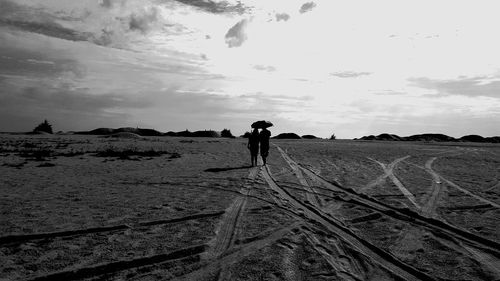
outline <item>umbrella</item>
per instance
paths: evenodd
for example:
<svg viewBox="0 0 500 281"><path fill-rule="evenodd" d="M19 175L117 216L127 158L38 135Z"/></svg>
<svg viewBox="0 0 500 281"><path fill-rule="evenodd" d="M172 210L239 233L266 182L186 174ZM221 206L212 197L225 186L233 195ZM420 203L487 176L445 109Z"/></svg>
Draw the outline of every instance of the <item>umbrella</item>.
<svg viewBox="0 0 500 281"><path fill-rule="evenodd" d="M273 125L270 121L260 120L261 121L257 121L253 123L252 123L251 127L254 128L267 128L273 126Z"/></svg>

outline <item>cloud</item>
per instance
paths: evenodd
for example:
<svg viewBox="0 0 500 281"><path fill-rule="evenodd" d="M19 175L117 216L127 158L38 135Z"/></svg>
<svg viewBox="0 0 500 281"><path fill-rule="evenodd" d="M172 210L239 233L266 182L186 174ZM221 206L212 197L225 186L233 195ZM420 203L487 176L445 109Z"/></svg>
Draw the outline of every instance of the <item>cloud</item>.
<svg viewBox="0 0 500 281"><path fill-rule="evenodd" d="M304 3L301 7L299 11L301 13L305 13L311 11L315 6L316 8L316 3L312 2L306 2L308 3Z"/></svg>
<svg viewBox="0 0 500 281"><path fill-rule="evenodd" d="M284 105L295 105L299 103L303 104L305 102L311 101L315 98L311 95L291 96L275 94L252 93L248 94L240 95L239 98L249 99L253 99L257 100L261 103L265 104Z"/></svg>
<svg viewBox="0 0 500 281"><path fill-rule="evenodd" d="M139 12L133 13L130 17L129 22L129 26L130 30L137 30L143 33L147 33L158 20L159 14L158 9L155 7L151 7L143 10Z"/></svg>
<svg viewBox="0 0 500 281"><path fill-rule="evenodd" d="M274 66L258 65L254 65L253 68L257 70L263 71L272 72L276 71L276 68Z"/></svg>
<svg viewBox="0 0 500 281"><path fill-rule="evenodd" d="M6 0L2 0L2 11L0 11L0 26L5 26L19 30L45 35L51 37L74 41L95 41L95 35L89 32L80 31L66 27L57 22L60 20L56 16L39 9L31 8L27 6L23 6Z"/></svg>
<svg viewBox="0 0 500 281"><path fill-rule="evenodd" d="M500 77L495 80L485 76L468 77L464 77L456 79L442 80L432 79L424 77L416 78L410 78L409 81L415 86L426 89L436 90L439 94L431 96L456 95L474 97L481 96L498 98L500 91Z"/></svg>
<svg viewBox="0 0 500 281"><path fill-rule="evenodd" d="M340 72L330 73L331 76L333 76L341 78L358 78L356 77L366 76L372 74L369 72L358 72L346 71L342 71L344 72Z"/></svg>
<svg viewBox="0 0 500 281"><path fill-rule="evenodd" d="M385 91L372 93L375 95L382 96L398 96L407 95L408 93L396 91L390 90L387 90Z"/></svg>
<svg viewBox="0 0 500 281"><path fill-rule="evenodd" d="M55 6L54 2L33 6L17 4L7 0L0 0L2 4L2 10L0 10L0 26L5 26L19 30L40 34L51 37L73 41L87 41L98 45L126 49L132 49L129 43L138 42L137 37L142 35L142 39L146 40L145 34L154 31L161 31L165 36L184 32L182 25L169 22L161 16L160 5L149 1L134 2L130 1L122 1L120 5L108 0L85 5L81 3L74 4L62 2Z"/></svg>
<svg viewBox="0 0 500 281"><path fill-rule="evenodd" d="M111 126L123 124L128 118L130 114L126 113L127 108L143 108L149 105L147 102L142 101L137 98L131 99L121 95L111 94L96 95L91 93L89 89L79 88L75 88L69 83L62 87L55 88L48 84L39 84L26 87L10 87L4 88L9 85L3 84L3 89L0 93L0 125L2 129L10 131L29 130L41 120L46 118L60 127L55 130L73 130L88 129L94 126L100 126L105 119L107 125ZM61 129L61 125L67 126Z"/></svg>
<svg viewBox="0 0 500 281"><path fill-rule="evenodd" d="M29 32L41 34L52 37L74 41L91 41L94 39L94 35L90 32L80 31L64 26L60 22L67 20L73 21L80 20L77 16L70 17L66 15L64 16L60 13L55 13L51 14L44 9L25 6L6 0L0 0L2 7L0 11L0 26L6 26Z"/></svg>
<svg viewBox="0 0 500 281"><path fill-rule="evenodd" d="M284 21L288 21L290 18L290 16L286 13L277 13L276 15L276 19L278 22L282 20Z"/></svg>
<svg viewBox="0 0 500 281"><path fill-rule="evenodd" d="M111 0L101 0L100 3L100 5L103 7L110 8L114 5L113 4Z"/></svg>
<svg viewBox="0 0 500 281"><path fill-rule="evenodd" d="M232 5L225 1L219 1L219 2L208 0L175 0L178 2L191 6L198 8L204 11L216 14L225 13L234 13L243 14L250 8L245 6L239 1L236 5Z"/></svg>
<svg viewBox="0 0 500 281"><path fill-rule="evenodd" d="M44 53L40 51L32 51L20 48L16 46L11 46L5 41L6 45L0 45L0 55L0 75L13 76L19 76L27 78L36 79L48 78L53 79L68 74L76 78L80 78L84 76L87 70L79 64L76 60L62 56L54 57L52 54Z"/></svg>
<svg viewBox="0 0 500 281"><path fill-rule="evenodd" d="M248 19L243 19L237 23L232 27L229 29L225 36L225 41L229 48L242 46L241 45L247 40L247 36L245 32L245 29L248 23Z"/></svg>

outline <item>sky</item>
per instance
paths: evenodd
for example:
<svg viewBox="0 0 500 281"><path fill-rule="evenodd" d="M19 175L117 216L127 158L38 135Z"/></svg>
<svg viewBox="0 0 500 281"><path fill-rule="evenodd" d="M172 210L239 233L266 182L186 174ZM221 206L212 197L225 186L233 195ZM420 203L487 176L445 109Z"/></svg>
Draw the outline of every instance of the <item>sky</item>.
<svg viewBox="0 0 500 281"><path fill-rule="evenodd" d="M339 138L358 138L365 135L388 133L404 136L423 133L441 133L456 137L472 134L487 136L500 135L500 49L498 1L422 1L253 0L79 0L0 0L0 131L28 131L47 118L56 131L90 130L101 127L131 127L152 128L162 131L230 129L235 135L243 134L256 119L273 121L272 134L292 132L300 135L311 134L325 138L334 134Z"/></svg>

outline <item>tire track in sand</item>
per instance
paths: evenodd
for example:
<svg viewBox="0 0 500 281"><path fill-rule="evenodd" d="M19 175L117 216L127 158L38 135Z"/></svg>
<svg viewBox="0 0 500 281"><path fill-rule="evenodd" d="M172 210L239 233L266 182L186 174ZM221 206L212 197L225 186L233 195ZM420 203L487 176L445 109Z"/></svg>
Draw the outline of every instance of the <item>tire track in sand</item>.
<svg viewBox="0 0 500 281"><path fill-rule="evenodd" d="M381 166L383 170L384 173L376 178L376 179L364 186L359 189L358 192L365 192L369 189L382 184L385 179L389 177L389 175L388 170L392 171L397 164L402 161L408 158L410 156L406 156L396 159L387 165L368 157L368 159L375 162Z"/></svg>
<svg viewBox="0 0 500 281"><path fill-rule="evenodd" d="M216 232L217 234L213 241L209 244L213 245L207 252L207 258L215 258L219 257L233 245L236 237L235 238L237 232L239 219L246 205L250 190L248 182L240 189L240 193L244 196L239 196L234 199L230 206L226 209L225 214L222 219ZM259 171L259 167L253 167L249 170L248 181L252 182L255 181Z"/></svg>
<svg viewBox="0 0 500 281"><path fill-rule="evenodd" d="M404 230L397 242L391 247L391 251L397 256L403 259L413 256L416 251L423 248L422 238L425 232L421 229L414 226L411 226L405 230ZM438 216L435 211L436 204L444 188L441 184L439 177L431 168L432 164L438 157L431 157L425 164L424 170L431 175L432 181L430 191L422 198L421 202L422 206L420 212L423 216L438 219Z"/></svg>
<svg viewBox="0 0 500 281"><path fill-rule="evenodd" d="M389 164L387 165L369 157L367 158L377 163L381 166L384 171L384 175L376 179L377 184L387 177L391 179L391 180L396 186L411 203L415 206L417 210L421 209L421 208L416 201L416 199L414 195L407 189L395 175L394 173L394 169L398 163L410 157L409 155L402 157L395 160ZM367 185L371 187L371 184Z"/></svg>
<svg viewBox="0 0 500 281"><path fill-rule="evenodd" d="M307 223L313 223L321 225L337 237L351 245L354 250L370 258L373 262L378 264L406 280L433 280L435 279L425 273L418 270L409 265L402 262L390 254L356 235L350 230L333 219L326 216L309 204L302 203L284 189L279 186L272 177L268 167L263 167L262 173L270 188L277 192L277 196L287 200L295 209L302 209L304 215L307 219L303 220Z"/></svg>
<svg viewBox="0 0 500 281"><path fill-rule="evenodd" d="M183 274L185 275L174 278L174 280L184 281L213 280L206 277L216 275L216 279L221 280L231 280L230 272L226 269L244 258L276 242L286 236L294 232L302 225L299 221L286 226L282 226L274 230L270 231L258 239L235 247L233 251L228 251L227 254L221 256L211 262L206 264L197 270Z"/></svg>
<svg viewBox="0 0 500 281"><path fill-rule="evenodd" d="M309 242L314 250L319 253L330 266L334 269L333 276L334 276L341 280L369 280L371 276L367 276L371 273L363 265L364 261L360 261L361 255L353 255L353 250L348 248L350 247L337 239L329 239L324 237L320 237L314 233L314 230L304 229L306 227L302 227L303 231L306 238Z"/></svg>
<svg viewBox="0 0 500 281"><path fill-rule="evenodd" d="M422 210L422 214L430 216L439 217L435 211L436 202L439 198L442 192L446 190L446 187L442 186L442 181L445 181L449 185L458 189L466 194L471 196L494 207L499 207L497 204L486 199L471 193L467 190L444 178L432 169L432 164L438 157L433 157L425 163L425 170L430 173L433 179L433 183L432 184L434 189L430 198L427 203ZM495 279L500 279L500 260L481 250L457 241L455 245L450 245L454 248L460 247L466 251L466 254L470 254L495 276Z"/></svg>
<svg viewBox="0 0 500 281"><path fill-rule="evenodd" d="M445 178L440 175L439 177L449 185L472 197L480 201L488 204L496 208L500 208L500 205L485 198L475 194L449 180Z"/></svg>
<svg viewBox="0 0 500 281"><path fill-rule="evenodd" d="M445 191L445 187L442 184L440 180L440 176L432 170L432 166L433 162L438 158L436 157L431 157L425 164L425 171L431 175L432 179L431 190L430 194L426 194L423 199L421 211L422 215L429 217L433 217L437 218L438 216L435 211L437 203L441 195Z"/></svg>
<svg viewBox="0 0 500 281"><path fill-rule="evenodd" d="M441 197L446 191L446 187L442 182L442 177L432 169L432 164L439 157L433 157L427 160L423 167L415 165L415 166L424 170L431 175L432 181L430 190L421 200L422 207L420 212L423 216L436 219L439 219L439 215L436 212L437 203ZM490 272L496 279L500 279L500 261L491 255L481 250L456 240L447 241L442 239L439 240L449 247L466 256L470 256L484 266L486 270ZM395 255L404 259L412 256L414 252L423 247L422 241L421 240L425 233L425 231L414 226L410 226L410 228L406 230L402 236L391 250Z"/></svg>
<svg viewBox="0 0 500 281"><path fill-rule="evenodd" d="M410 163L412 165L418 168L423 169L430 173L435 183L440 183L444 182L448 185L457 189L463 193L472 197L495 208L500 208L500 204L498 204L478 195L473 193L453 182L452 181L445 178L434 170L432 168L432 163L439 157L434 157L432 158L426 162L425 167ZM496 187L500 185L500 183L497 183L497 184L490 188L491 189Z"/></svg>
<svg viewBox="0 0 500 281"><path fill-rule="evenodd" d="M500 253L500 243L472 233L468 231L437 219L424 217L419 213L406 209L397 208L379 201L371 197L358 193L354 190L328 181L304 167L300 166L303 172L312 178L316 177L316 180L329 189L335 192L340 192L350 196L351 198L346 201L347 202L362 206L390 217L404 222L423 227L441 235L445 235L450 238L457 239L468 243L472 245L481 245L481 246L496 252Z"/></svg>
<svg viewBox="0 0 500 281"><path fill-rule="evenodd" d="M439 240L448 246L467 256L471 256L475 259L496 279L500 279L500 261L494 256L497 254L490 254L490 250L489 246L493 246L494 249L498 249L498 243L476 236L462 230L446 224L441 221L437 221L433 216L430 221L424 217L413 216L410 220L417 219L413 222L421 221L417 225L425 226L431 229L439 232L444 231L448 233L448 240L444 239ZM425 230L412 225L410 229L404 234L403 238L399 244L399 248L391 250L396 256L404 259L409 253L421 247L420 237L425 233ZM364 207L370 207L379 212L383 210L378 208L380 203L367 201L358 196L359 203L368 204ZM442 191L431 193L436 194L430 204L429 211L434 212L436 204ZM346 190L340 186L335 186L316 175L325 185L335 190L343 190L347 192L357 194ZM301 166L300 168L312 178L314 173ZM483 245L487 246L488 250L482 248L475 243L479 242ZM431 158L428 162L428 167L431 167L433 161ZM391 217L402 220L401 217L391 215ZM381 212L387 215L389 213ZM406 218L402 221L408 221Z"/></svg>
<svg viewBox="0 0 500 281"><path fill-rule="evenodd" d="M56 232L26 234L14 234L0 237L0 245L15 243L22 243L33 240L46 239L54 239L62 237L77 236L86 235L96 233L101 233L110 232L149 226L167 224L176 223L210 217L220 216L225 212L219 211L218 212L202 213L194 214L182 217L160 220L139 222L139 223L132 225L124 224L112 226L97 227L93 228L79 229Z"/></svg>
<svg viewBox="0 0 500 281"><path fill-rule="evenodd" d="M280 147L276 146L278 150L287 164L288 164L293 171L300 183L304 188L305 189L310 191L312 192L306 192L306 197L308 201L316 207L319 208L323 205L318 197L314 188L310 186L310 185L303 175L301 171L296 162L291 159Z"/></svg>

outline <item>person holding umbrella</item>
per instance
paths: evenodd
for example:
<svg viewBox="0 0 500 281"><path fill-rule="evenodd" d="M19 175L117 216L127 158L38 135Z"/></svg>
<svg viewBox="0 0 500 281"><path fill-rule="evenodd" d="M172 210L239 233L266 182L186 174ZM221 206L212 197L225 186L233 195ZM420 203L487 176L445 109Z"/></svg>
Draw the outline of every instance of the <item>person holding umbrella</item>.
<svg viewBox="0 0 500 281"><path fill-rule="evenodd" d="M257 157L259 149L259 133L257 128L254 128L248 139L248 142L247 147L250 151L251 155L251 159L252 167L256 166L257 164Z"/></svg>
<svg viewBox="0 0 500 281"><path fill-rule="evenodd" d="M271 132L266 128L273 126L273 124L268 121L262 120L253 123L251 128L262 128L262 129L259 135L260 151L261 156L263 161L263 164L266 165L266 160L269 153L269 141L271 134Z"/></svg>

